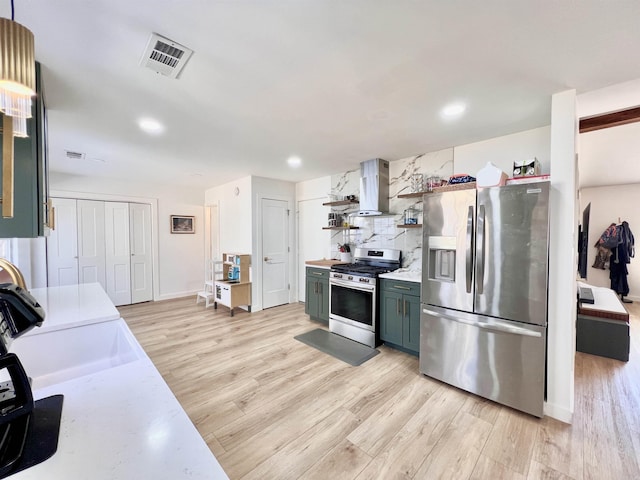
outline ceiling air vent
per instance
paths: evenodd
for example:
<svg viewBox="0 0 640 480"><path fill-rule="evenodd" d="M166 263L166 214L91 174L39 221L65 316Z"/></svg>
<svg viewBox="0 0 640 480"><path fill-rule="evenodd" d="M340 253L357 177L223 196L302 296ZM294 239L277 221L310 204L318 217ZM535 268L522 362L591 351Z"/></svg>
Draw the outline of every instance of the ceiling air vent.
<svg viewBox="0 0 640 480"><path fill-rule="evenodd" d="M177 78L184 67L186 63L193 53L193 51L173 41L152 32L140 62L141 66L148 68L158 73L171 78Z"/></svg>
<svg viewBox="0 0 640 480"><path fill-rule="evenodd" d="M65 149L66 156L67 158L72 159L85 159L85 155L84 153L66 150Z"/></svg>

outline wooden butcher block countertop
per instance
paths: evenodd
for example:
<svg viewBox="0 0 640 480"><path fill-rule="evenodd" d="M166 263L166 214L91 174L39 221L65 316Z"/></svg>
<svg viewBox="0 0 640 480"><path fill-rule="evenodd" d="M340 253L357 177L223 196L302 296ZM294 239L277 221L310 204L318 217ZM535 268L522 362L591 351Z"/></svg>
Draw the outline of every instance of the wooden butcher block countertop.
<svg viewBox="0 0 640 480"><path fill-rule="evenodd" d="M306 265L324 268L329 268L333 266L334 265L347 263L349 262L343 262L339 260L329 260L323 259L321 260L309 260L305 262Z"/></svg>

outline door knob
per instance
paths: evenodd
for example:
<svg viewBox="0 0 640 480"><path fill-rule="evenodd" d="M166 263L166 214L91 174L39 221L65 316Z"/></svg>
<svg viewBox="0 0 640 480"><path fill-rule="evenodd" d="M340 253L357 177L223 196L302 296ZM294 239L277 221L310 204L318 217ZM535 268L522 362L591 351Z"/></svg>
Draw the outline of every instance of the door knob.
<svg viewBox="0 0 640 480"><path fill-rule="evenodd" d="M264 259L265 262L269 261L271 259L269 257L265 256Z"/></svg>

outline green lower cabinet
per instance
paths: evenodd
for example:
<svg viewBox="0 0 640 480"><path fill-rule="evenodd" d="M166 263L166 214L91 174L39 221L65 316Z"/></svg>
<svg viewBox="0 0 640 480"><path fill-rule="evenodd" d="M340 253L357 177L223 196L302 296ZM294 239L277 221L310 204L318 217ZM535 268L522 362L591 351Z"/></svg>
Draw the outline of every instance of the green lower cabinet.
<svg viewBox="0 0 640 480"><path fill-rule="evenodd" d="M403 327L403 341L402 345L413 351L418 352L420 347L420 297L405 295L403 299L405 303L405 313Z"/></svg>
<svg viewBox="0 0 640 480"><path fill-rule="evenodd" d="M329 270L307 267L306 272L305 310L305 313L309 315L312 319L321 321L328 324L329 318Z"/></svg>
<svg viewBox="0 0 640 480"><path fill-rule="evenodd" d="M419 295L420 285L412 282L401 282L393 280L381 279L381 295L380 338L386 343L417 355L420 347L420 299Z"/></svg>
<svg viewBox="0 0 640 480"><path fill-rule="evenodd" d="M380 337L382 341L393 343L397 345L402 345L403 341L403 319L401 306L403 295L395 292L389 292L382 290L381 302Z"/></svg>

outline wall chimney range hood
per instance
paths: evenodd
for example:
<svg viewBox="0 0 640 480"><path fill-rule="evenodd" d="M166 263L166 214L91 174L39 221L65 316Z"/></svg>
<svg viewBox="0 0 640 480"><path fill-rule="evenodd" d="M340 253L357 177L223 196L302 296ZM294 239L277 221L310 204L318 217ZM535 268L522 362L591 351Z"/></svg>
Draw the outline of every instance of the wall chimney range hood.
<svg viewBox="0 0 640 480"><path fill-rule="evenodd" d="M388 212L389 206L389 162L382 159L373 159L361 162L360 191L360 207L359 216L373 216L382 214Z"/></svg>

